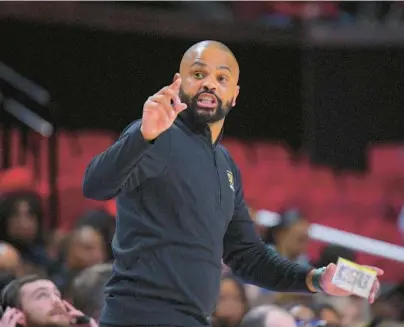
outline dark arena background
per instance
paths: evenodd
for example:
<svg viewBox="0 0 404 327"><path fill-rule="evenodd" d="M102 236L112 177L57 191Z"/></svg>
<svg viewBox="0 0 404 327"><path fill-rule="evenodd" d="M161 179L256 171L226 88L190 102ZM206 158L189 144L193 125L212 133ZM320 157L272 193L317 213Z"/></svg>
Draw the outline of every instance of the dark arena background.
<svg viewBox="0 0 404 327"><path fill-rule="evenodd" d="M400 2L246 2L1 2L0 8L0 193L6 203L9 196L21 196L16 201L27 201L47 242L41 244L49 260L57 261L64 268L47 270L48 275L61 283L57 285L72 297L70 283L87 267L111 262L110 238L116 210L114 201L98 202L85 199L81 191L83 174L90 159L111 145L127 125L141 116L145 100L163 86L171 82L185 50L200 40L217 40L229 45L239 62L241 90L237 105L226 119L224 142L242 172L245 195L258 230L266 235L287 210L297 209L299 226L286 226L283 234L296 239L303 226L306 239L300 255L315 266L343 256L361 264L375 265L384 269L381 294L373 306L356 297L339 299L278 295L270 297L251 286L243 287L250 305L270 303L286 307L291 303L299 303L303 306L328 303L335 310L338 321L328 321L327 326L375 326L375 318L382 317L381 326L399 326L404 316L404 109L404 5ZM97 235L70 244L81 222L96 218L106 226L94 230L106 243L99 261L78 262L74 254L85 250L87 242L97 242ZM45 268L19 252L24 272ZM8 259L0 250L0 271L10 273ZM0 208L0 228L13 217ZM6 236L10 231L0 233L2 243L12 248ZM276 238L276 249L284 249L283 240ZM237 327L242 315L232 324L222 326ZM220 320L222 311L218 309L216 318Z"/></svg>

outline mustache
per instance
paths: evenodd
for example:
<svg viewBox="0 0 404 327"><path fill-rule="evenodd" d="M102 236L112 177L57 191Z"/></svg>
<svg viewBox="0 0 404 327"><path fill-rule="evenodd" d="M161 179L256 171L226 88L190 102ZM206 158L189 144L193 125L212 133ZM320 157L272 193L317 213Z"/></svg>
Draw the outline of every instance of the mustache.
<svg viewBox="0 0 404 327"><path fill-rule="evenodd" d="M61 314L67 315L67 311L62 307L58 307L60 306L56 307L50 311L50 315L54 315Z"/></svg>

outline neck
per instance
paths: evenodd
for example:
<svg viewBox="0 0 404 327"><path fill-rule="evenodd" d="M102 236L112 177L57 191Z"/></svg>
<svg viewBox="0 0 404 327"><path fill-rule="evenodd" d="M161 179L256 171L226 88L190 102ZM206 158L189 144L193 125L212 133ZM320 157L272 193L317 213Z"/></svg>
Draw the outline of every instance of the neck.
<svg viewBox="0 0 404 327"><path fill-rule="evenodd" d="M212 144L214 144L217 140L222 130L224 123L224 119L221 120L214 123L208 124L209 128L210 128L212 137Z"/></svg>

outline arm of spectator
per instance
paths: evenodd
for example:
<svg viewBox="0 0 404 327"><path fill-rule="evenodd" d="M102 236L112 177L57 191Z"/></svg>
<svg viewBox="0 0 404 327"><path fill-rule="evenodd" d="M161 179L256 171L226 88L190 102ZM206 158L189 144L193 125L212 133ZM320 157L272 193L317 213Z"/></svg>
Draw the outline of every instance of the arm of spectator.
<svg viewBox="0 0 404 327"><path fill-rule="evenodd" d="M0 312L0 327L16 327L18 323L24 320L24 314L19 310L15 308L6 308L4 312ZM0 311L2 311L1 308L0 306Z"/></svg>

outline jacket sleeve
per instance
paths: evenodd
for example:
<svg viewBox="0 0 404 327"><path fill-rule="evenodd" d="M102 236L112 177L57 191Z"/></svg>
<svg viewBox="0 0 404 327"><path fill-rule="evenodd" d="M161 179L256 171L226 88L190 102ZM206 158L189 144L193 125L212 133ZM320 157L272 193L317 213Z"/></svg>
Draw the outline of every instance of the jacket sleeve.
<svg viewBox="0 0 404 327"><path fill-rule="evenodd" d="M143 137L140 130L141 125L141 121L136 121L127 127L116 142L105 151L93 158L86 169L83 182L83 193L85 197L96 200L107 200L113 198L119 194L122 189L129 186L132 188L139 186L145 180L155 177L162 172L165 168L170 149L170 142L169 131L162 133L157 139L152 142L147 142Z"/></svg>
<svg viewBox="0 0 404 327"><path fill-rule="evenodd" d="M311 293L306 283L306 278L308 274L313 268L308 266L304 266L293 262L283 258L274 250L267 247L261 240L256 232L247 207L245 203L244 198L240 175L236 166L235 169L236 172L235 177L236 190L235 199L235 211L224 238L224 252L223 259L226 264L232 269L233 273L247 282L264 288L276 291L289 292L306 292Z"/></svg>

